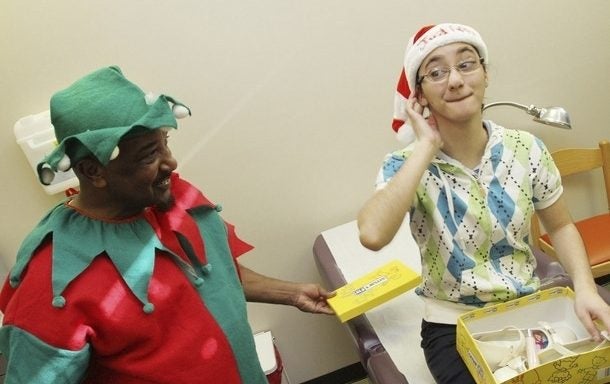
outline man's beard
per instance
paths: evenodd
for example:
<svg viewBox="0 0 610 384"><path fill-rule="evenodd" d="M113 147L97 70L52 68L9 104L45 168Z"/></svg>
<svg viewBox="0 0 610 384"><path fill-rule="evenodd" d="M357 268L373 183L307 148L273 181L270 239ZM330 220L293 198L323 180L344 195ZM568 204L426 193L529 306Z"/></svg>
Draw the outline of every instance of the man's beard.
<svg viewBox="0 0 610 384"><path fill-rule="evenodd" d="M157 209L162 212L166 212L168 211L174 206L175 200L173 195L170 195L170 197L164 201L160 202L155 205L156 209Z"/></svg>

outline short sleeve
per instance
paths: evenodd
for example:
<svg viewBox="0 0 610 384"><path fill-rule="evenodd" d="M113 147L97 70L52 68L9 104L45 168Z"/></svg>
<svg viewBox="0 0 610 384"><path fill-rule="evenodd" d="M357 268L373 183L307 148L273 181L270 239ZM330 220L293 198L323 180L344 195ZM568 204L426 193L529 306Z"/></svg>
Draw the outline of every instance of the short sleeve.
<svg viewBox="0 0 610 384"><path fill-rule="evenodd" d="M406 150L398 151L386 155L384 159L381 167L377 175L376 181L375 185L377 190L384 188L402 166L408 156L409 151L408 153Z"/></svg>
<svg viewBox="0 0 610 384"><path fill-rule="evenodd" d="M81 382L87 369L90 355L88 344L83 349L76 351L57 348L49 345L27 332L15 326L3 326L0 330L0 348L7 356L7 367L5 383L10 384L25 383L32 384L55 383L75 384Z"/></svg>
<svg viewBox="0 0 610 384"><path fill-rule="evenodd" d="M233 258L237 259L241 255L253 249L254 247L237 236L235 226L225 221L225 223L227 230L228 239L229 247L231 251Z"/></svg>
<svg viewBox="0 0 610 384"><path fill-rule="evenodd" d="M561 180L561 176L548 149L540 139L536 138L531 153L531 170L532 174L533 202L536 210L547 208L558 200L563 191Z"/></svg>

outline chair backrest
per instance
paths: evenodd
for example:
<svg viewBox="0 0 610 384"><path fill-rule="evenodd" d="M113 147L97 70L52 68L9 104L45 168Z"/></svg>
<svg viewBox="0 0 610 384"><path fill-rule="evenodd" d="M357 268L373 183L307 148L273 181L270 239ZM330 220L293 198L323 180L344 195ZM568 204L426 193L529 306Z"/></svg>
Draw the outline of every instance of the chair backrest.
<svg viewBox="0 0 610 384"><path fill-rule="evenodd" d="M604 140L599 143L599 148L570 148L558 150L552 153L553 159L558 168L562 178L572 175L596 169L601 167L603 171L608 207L610 211L610 142Z"/></svg>
<svg viewBox="0 0 610 384"><path fill-rule="evenodd" d="M606 140L601 140L598 148L568 148L562 149L552 152L552 156L562 178L572 175L593 170L602 167L608 208L610 212L610 142ZM541 235L541 231L539 221L535 213L532 218L531 227L531 242L534 247L544 249L541 245L539 239Z"/></svg>

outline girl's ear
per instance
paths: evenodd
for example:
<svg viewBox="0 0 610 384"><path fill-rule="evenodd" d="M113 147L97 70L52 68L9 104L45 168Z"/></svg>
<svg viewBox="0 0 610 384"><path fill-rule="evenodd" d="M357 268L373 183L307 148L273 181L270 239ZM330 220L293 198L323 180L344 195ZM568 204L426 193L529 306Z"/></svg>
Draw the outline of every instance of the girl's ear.
<svg viewBox="0 0 610 384"><path fill-rule="evenodd" d="M77 163L74 168L74 171L79 175L86 180L95 187L102 188L106 186L107 182L104 176L104 171L103 167L97 160L90 158L85 158Z"/></svg>
<svg viewBox="0 0 610 384"><path fill-rule="evenodd" d="M415 96L418 103L424 107L426 107L428 106L428 102L424 95L423 94L421 88L421 86L417 86L416 90L415 91Z"/></svg>

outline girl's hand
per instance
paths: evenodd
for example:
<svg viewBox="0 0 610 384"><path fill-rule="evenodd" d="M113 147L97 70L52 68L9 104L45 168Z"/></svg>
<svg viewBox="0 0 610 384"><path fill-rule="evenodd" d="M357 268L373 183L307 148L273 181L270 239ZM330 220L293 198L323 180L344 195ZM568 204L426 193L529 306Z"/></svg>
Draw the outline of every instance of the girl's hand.
<svg viewBox="0 0 610 384"><path fill-rule="evenodd" d="M435 120L433 116L426 118L423 116L424 108L417 100L418 99L412 94L407 101L406 106L406 112L419 142L426 142L431 144L439 149L442 147L442 139Z"/></svg>

